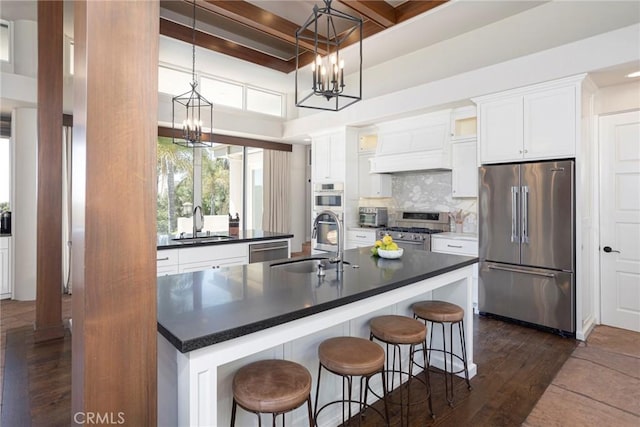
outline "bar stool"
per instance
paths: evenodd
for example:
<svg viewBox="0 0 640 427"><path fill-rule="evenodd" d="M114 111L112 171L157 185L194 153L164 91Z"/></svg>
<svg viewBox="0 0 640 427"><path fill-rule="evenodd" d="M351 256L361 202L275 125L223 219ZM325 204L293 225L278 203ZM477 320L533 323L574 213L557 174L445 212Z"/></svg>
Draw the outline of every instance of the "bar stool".
<svg viewBox="0 0 640 427"><path fill-rule="evenodd" d="M262 360L245 366L239 369L234 376L232 385L233 395L231 426L235 426L236 410L238 406L257 415L258 419L258 426L261 426L260 413L271 413L273 417L273 426L275 427L277 415L283 414L299 407L306 401L309 419L309 426L313 427L313 421L310 392L311 388L311 376L307 369L296 363L284 360Z"/></svg>
<svg viewBox="0 0 640 427"><path fill-rule="evenodd" d="M385 374L391 373L391 389L393 389L395 373L399 373L400 384L402 384L402 375L408 376L407 401L407 423L409 416L409 409L411 405L411 396L410 389L411 383L414 378L421 382L425 385L429 409L432 418L435 418L432 406L431 391L428 370L424 369L425 379L413 375L414 357L416 350L416 345L421 345L423 350L423 361L427 367L426 352L426 326L417 320L405 316L391 315L384 315L370 319L370 340L376 339L386 344L386 350L387 356ZM407 371L402 371L401 345L409 345L409 367ZM403 400L402 391L400 388L400 403L401 425L405 425L403 419ZM391 366L389 366L389 346L393 346L393 353ZM398 368L396 371L396 353L398 362Z"/></svg>
<svg viewBox="0 0 640 427"><path fill-rule="evenodd" d="M352 417L351 408L351 403L357 403L360 415L358 419L359 423L364 410L371 408L389 424L389 417L386 398L387 387L383 370L385 355L383 349L378 345L366 339L355 337L335 337L323 341L318 348L319 364L314 416L317 423L320 412L331 405L342 402L342 424L345 424L345 414L344 405L348 402L348 420ZM343 387L342 400L335 400L325 404L320 409L318 405L322 368L342 377ZM367 404L367 396L369 389L369 378L378 373L381 373L384 398L385 415L377 409ZM354 376L360 376L360 386L359 399L356 401L352 399L352 384ZM348 397L345 399L345 380L348 387Z"/></svg>
<svg viewBox="0 0 640 427"><path fill-rule="evenodd" d="M469 379L467 363L467 356L464 323L464 309L458 305L443 301L432 300L418 302L413 304L414 318L423 320L426 326L428 321L432 323L430 341L430 345L433 346L433 324L440 324L442 328L443 349L428 348L427 367L428 368L431 355L431 351L442 352L444 357L445 396L450 406L453 406L453 399L454 395L453 384L453 378L454 374L464 373L468 389L472 389ZM462 357L453 351L453 329L456 324L458 325ZM463 368L456 371L453 370L453 357L463 363ZM446 322L450 325L449 341L451 348L447 351L447 343L445 329ZM449 364L447 364L447 355L449 355Z"/></svg>

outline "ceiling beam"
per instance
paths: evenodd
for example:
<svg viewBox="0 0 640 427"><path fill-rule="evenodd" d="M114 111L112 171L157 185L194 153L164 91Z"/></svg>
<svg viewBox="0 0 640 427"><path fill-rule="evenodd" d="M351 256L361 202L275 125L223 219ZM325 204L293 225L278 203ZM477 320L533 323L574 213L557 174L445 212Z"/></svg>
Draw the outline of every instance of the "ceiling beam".
<svg viewBox="0 0 640 427"><path fill-rule="evenodd" d="M360 14L384 28L390 27L396 24L396 9L385 1L355 0L338 0L343 4L344 4Z"/></svg>
<svg viewBox="0 0 640 427"><path fill-rule="evenodd" d="M268 11L260 8L248 2L240 0L229 1L219 0L206 0L197 2L201 8L225 17L239 23L255 29L289 43L295 46L296 40L296 32L300 26ZM307 40L300 40L300 46L309 50L314 50L314 44ZM318 48L318 52L326 55L326 51L319 43ZM307 29L304 34L313 39L313 33Z"/></svg>
<svg viewBox="0 0 640 427"><path fill-rule="evenodd" d="M288 73L295 69L295 60L292 69L291 61L285 61L266 54L224 39L196 30L195 39L195 44L200 47L238 58L255 64L271 68L286 73ZM191 44L192 42L192 28L160 17L160 34L169 37Z"/></svg>

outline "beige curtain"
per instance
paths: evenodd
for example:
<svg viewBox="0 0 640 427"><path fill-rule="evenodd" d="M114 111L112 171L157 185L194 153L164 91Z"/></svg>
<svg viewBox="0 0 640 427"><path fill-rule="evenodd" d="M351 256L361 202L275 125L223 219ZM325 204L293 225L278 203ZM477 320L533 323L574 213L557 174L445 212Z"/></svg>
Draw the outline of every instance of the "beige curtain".
<svg viewBox="0 0 640 427"><path fill-rule="evenodd" d="M290 232L290 161L291 153L283 151L269 150L265 149L263 153L263 181L264 185L263 194L263 220L262 226L263 230L274 232Z"/></svg>

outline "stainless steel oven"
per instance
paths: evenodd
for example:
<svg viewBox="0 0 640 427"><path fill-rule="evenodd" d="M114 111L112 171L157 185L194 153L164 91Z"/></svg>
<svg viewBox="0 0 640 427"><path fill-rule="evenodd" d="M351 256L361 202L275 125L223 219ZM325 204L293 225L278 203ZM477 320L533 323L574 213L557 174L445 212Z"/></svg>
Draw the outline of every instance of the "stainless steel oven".
<svg viewBox="0 0 640 427"><path fill-rule="evenodd" d="M377 238L381 239L387 234L391 236L398 246L404 249L418 249L427 251L431 251L431 234L439 233L447 230L449 226L448 212L400 212L396 221L397 226L380 229L377 233Z"/></svg>
<svg viewBox="0 0 640 427"><path fill-rule="evenodd" d="M335 182L337 183L316 183L314 187L313 202L314 210L318 211L325 210L331 210L335 212L343 210L344 198L344 187L342 183Z"/></svg>
<svg viewBox="0 0 640 427"><path fill-rule="evenodd" d="M330 215L320 213L323 209L314 211L314 220L318 217L315 237L312 248L317 251L333 252L337 252L338 242L338 225ZM340 218L342 220L342 211L333 210ZM345 237L341 236L339 237L343 238Z"/></svg>
<svg viewBox="0 0 640 427"><path fill-rule="evenodd" d="M383 207L359 207L359 225L362 227L383 227L387 225L388 221L388 212L387 208Z"/></svg>

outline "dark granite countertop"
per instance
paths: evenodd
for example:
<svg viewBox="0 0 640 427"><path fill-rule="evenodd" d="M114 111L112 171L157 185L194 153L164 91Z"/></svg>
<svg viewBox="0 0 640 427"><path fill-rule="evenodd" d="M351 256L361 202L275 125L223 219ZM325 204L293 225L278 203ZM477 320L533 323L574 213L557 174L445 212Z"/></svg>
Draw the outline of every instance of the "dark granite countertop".
<svg viewBox="0 0 640 427"><path fill-rule="evenodd" d="M176 236L163 235L159 235L157 241L157 250L188 247L212 245L231 244L236 243L262 241L282 239L293 238L293 234L280 233L261 230L242 230L235 236L231 236L227 233L217 232L210 235L211 240L207 240L204 236L201 241L185 240L171 240ZM230 239L218 240L212 240L217 236L230 236Z"/></svg>
<svg viewBox="0 0 640 427"><path fill-rule="evenodd" d="M304 264L274 265L281 264L283 260L159 277L157 282L158 322L158 331L180 351L184 353L255 332L360 300L476 263L479 258L428 252L417 250L406 250L401 259L391 260L371 256L368 248L346 250L343 259L360 268L345 265L341 279L333 266L327 268L325 277L319 278L316 273L310 272Z"/></svg>

